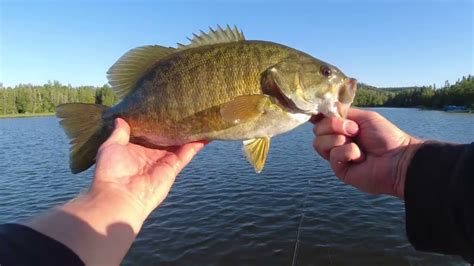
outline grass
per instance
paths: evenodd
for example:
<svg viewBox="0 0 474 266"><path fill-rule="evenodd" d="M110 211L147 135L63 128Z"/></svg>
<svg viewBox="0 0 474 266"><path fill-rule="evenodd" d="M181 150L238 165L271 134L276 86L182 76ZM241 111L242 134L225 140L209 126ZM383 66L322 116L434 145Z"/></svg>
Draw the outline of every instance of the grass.
<svg viewBox="0 0 474 266"><path fill-rule="evenodd" d="M0 119L7 118L16 118L33 117L49 116L53 116L56 114L53 112L49 112L51 113L32 113L14 114L4 114L6 115L0 114Z"/></svg>

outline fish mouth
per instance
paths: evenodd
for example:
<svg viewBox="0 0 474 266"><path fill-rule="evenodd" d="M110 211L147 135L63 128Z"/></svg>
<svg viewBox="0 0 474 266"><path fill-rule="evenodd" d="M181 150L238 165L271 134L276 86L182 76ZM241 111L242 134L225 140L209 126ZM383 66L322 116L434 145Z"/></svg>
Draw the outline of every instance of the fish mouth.
<svg viewBox="0 0 474 266"><path fill-rule="evenodd" d="M285 95L275 81L271 79L265 79L264 81L263 92L268 95L274 97L272 98L276 99L278 105L283 108L287 111L293 113L309 113L306 111L301 109L296 105L292 99Z"/></svg>
<svg viewBox="0 0 474 266"><path fill-rule="evenodd" d="M339 90L338 95L338 100L336 103L337 110L339 115L343 118L346 118L349 109L355 97L356 92L357 88L357 80L353 78L348 78L342 85Z"/></svg>

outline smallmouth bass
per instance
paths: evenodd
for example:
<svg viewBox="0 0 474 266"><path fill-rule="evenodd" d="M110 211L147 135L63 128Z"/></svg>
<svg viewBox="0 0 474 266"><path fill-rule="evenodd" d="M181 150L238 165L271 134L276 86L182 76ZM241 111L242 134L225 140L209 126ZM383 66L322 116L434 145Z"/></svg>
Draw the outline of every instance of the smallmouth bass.
<svg viewBox="0 0 474 266"><path fill-rule="evenodd" d="M109 136L113 130L113 120L119 116L129 123L131 130L130 142L149 147L173 146L200 140L243 140L244 152L257 173L262 170L268 153L271 137L291 130L309 120L311 116L321 113L328 116L345 116L354 98L356 90L356 80L345 76L339 69L298 50L273 42L245 40L243 33L236 28L226 27L195 35L188 45L178 44L177 48L154 45L135 48L123 55L107 72L110 85L121 101L110 108L96 104L71 103L58 106L56 112L61 124L71 141L70 168L73 173L82 172L93 165L98 148Z"/></svg>

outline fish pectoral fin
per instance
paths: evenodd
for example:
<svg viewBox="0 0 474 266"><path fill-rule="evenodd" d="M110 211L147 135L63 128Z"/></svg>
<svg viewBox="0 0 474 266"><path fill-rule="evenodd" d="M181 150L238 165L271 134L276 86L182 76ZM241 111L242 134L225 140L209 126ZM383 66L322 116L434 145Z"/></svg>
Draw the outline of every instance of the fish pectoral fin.
<svg viewBox="0 0 474 266"><path fill-rule="evenodd" d="M261 138L253 139L243 141L243 149L248 161L254 166L256 172L259 173L261 172L264 166L267 156L269 150L270 142L270 137L265 137Z"/></svg>
<svg viewBox="0 0 474 266"><path fill-rule="evenodd" d="M269 97L265 95L245 95L243 96L238 96L233 100L222 105L220 111L220 113L224 121L226 121L235 124L252 120L258 117L265 112L265 108L266 104L271 103Z"/></svg>

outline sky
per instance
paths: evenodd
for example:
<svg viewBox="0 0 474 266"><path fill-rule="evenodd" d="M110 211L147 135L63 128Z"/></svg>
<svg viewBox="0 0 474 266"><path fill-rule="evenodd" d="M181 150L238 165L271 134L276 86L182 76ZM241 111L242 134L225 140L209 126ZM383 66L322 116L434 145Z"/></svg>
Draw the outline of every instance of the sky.
<svg viewBox="0 0 474 266"><path fill-rule="evenodd" d="M102 85L107 83L105 71L123 54L134 47L153 44L175 46L177 42L187 43L186 37L210 26L231 24L242 29L247 39L272 41L293 47L336 66L349 76L355 77L361 82L379 87L419 86L435 84L440 87L447 79L452 83L464 75L473 74L473 0L431 1L424 0L306 1L142 1L104 1L96 0L42 1L0 0L0 81L5 86L13 86L20 83L43 84L53 80L74 86L85 85Z"/></svg>

